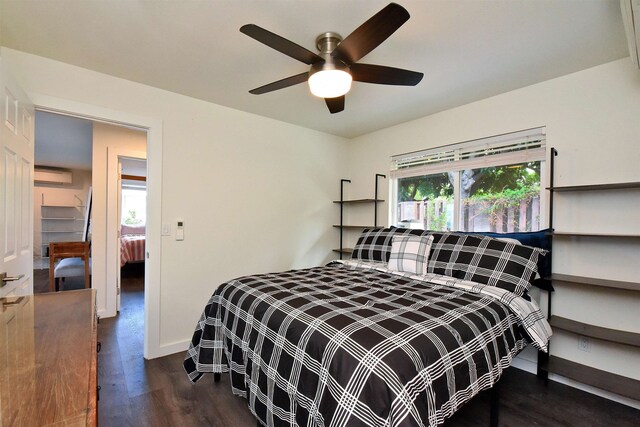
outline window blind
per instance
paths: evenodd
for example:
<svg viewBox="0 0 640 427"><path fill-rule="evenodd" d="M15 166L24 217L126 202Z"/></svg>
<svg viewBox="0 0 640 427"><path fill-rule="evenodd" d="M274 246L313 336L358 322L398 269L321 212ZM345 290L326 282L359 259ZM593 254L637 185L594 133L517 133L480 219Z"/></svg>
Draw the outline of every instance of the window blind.
<svg viewBox="0 0 640 427"><path fill-rule="evenodd" d="M546 138L545 127L541 127L469 141L398 155L392 157L391 172L391 178L400 178L423 175L428 175L463 170L522 163L532 161L541 161L545 159L546 151L545 144Z"/></svg>

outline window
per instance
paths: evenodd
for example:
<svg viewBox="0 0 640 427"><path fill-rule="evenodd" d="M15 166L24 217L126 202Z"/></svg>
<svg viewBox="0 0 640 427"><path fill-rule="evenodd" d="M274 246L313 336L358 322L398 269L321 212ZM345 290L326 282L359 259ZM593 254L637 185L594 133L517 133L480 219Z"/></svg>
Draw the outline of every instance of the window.
<svg viewBox="0 0 640 427"><path fill-rule="evenodd" d="M391 176L393 206L391 216L393 224L400 227L443 231L452 230L483 232L511 232L539 230L543 224L541 201L541 178L544 174L545 144L544 128L532 129L393 157Z"/></svg>
<svg viewBox="0 0 640 427"><path fill-rule="evenodd" d="M121 222L125 225L145 225L146 219L146 188L137 188L133 187L131 188L122 188L122 207Z"/></svg>

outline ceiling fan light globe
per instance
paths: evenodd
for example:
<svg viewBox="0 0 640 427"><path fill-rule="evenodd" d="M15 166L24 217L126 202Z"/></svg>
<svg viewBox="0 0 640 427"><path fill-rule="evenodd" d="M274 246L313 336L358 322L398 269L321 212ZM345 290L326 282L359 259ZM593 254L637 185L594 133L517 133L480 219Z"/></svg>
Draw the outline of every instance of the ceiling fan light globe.
<svg viewBox="0 0 640 427"><path fill-rule="evenodd" d="M333 70L322 70L312 74L309 78L308 81L311 93L317 97L326 98L333 98L342 96L349 92L351 86L352 80L351 74L343 70L331 69Z"/></svg>

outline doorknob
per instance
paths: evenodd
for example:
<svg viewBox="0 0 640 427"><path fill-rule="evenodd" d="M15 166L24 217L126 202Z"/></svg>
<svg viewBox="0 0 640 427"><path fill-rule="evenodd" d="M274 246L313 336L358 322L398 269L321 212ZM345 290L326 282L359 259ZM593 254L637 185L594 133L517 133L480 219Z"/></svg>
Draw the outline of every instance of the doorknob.
<svg viewBox="0 0 640 427"><path fill-rule="evenodd" d="M7 273L0 273L0 287L6 285L6 282L15 281L22 279L24 276L24 274L20 274L19 276L7 276Z"/></svg>

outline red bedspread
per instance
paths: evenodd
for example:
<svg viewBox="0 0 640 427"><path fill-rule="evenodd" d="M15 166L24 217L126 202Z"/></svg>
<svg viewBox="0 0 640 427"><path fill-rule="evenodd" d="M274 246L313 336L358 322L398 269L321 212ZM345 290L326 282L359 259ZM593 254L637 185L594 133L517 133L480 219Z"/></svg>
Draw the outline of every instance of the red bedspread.
<svg viewBox="0 0 640 427"><path fill-rule="evenodd" d="M145 235L122 235L120 239L121 241L121 257L120 262L122 268L127 262L142 262L145 258Z"/></svg>

